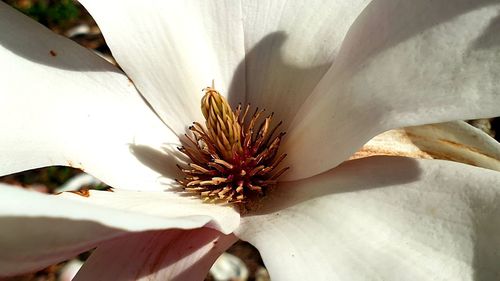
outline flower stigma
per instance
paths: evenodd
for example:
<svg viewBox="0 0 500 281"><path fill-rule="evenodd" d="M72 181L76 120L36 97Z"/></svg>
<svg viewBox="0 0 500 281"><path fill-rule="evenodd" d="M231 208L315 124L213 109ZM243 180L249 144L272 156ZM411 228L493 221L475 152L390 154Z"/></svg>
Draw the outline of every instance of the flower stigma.
<svg viewBox="0 0 500 281"><path fill-rule="evenodd" d="M240 103L234 111L224 97L213 87L213 86L203 89L204 95L201 101L201 109L205 119L205 126L195 121L189 128L191 135L185 134L186 140L184 146L177 148L191 160L187 167L177 166L184 173L184 178L177 181L185 191L199 194L205 201L246 204L264 196L268 190L277 184L277 179L290 167L277 168L287 154L278 154L279 147L285 132L275 134L282 121L271 129L273 113L259 122L264 111L257 108L251 117L247 117L251 105L247 105L244 110Z"/></svg>

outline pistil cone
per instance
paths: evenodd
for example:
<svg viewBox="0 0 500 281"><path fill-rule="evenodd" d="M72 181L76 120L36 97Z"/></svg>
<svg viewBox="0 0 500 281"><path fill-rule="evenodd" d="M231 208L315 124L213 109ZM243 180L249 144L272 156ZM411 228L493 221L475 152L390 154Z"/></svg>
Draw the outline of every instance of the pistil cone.
<svg viewBox="0 0 500 281"><path fill-rule="evenodd" d="M225 158L231 158L234 152L241 152L241 127L237 120L238 118L233 112L227 100L217 91L211 87L204 88L205 94L202 99L201 105L201 109L206 121L205 124L209 135L219 149L220 152L223 153Z"/></svg>
<svg viewBox="0 0 500 281"><path fill-rule="evenodd" d="M205 126L195 121L190 128L191 135L186 134L187 142L179 150L190 158L191 162L187 167L178 166L185 176L182 180L177 180L183 187L185 191L197 193L205 200L214 201L222 200L231 203L249 203L254 199L265 195L266 191L277 183L277 178L289 168L277 168L286 155L277 153L284 133L274 134L281 123L270 129L273 113L260 122L260 126L256 126L264 110L257 109L247 122L246 118L249 110L249 105L243 110L240 104L234 112L225 98L212 87L207 87L201 102L201 109L205 119Z"/></svg>

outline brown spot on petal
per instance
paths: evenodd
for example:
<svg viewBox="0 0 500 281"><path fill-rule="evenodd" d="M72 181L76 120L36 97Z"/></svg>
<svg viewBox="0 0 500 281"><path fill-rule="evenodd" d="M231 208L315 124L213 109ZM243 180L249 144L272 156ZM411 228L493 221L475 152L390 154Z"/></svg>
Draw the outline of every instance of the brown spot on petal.
<svg viewBox="0 0 500 281"><path fill-rule="evenodd" d="M444 139L437 139L441 142L443 142L452 146L463 149L468 150L475 153L480 154L489 158L491 158L495 159L495 157L486 153L485 153L474 147L459 143Z"/></svg>
<svg viewBox="0 0 500 281"><path fill-rule="evenodd" d="M57 54L54 50L50 50L49 53L50 55L54 57L58 55Z"/></svg>
<svg viewBox="0 0 500 281"><path fill-rule="evenodd" d="M388 131L375 137L367 143L348 160L351 160L379 155L407 157L419 159L437 159L453 161L495 170L500 170L500 162L497 156L491 155L479 147L466 143L462 143L458 140L454 139L457 132L452 128L447 128L446 124L439 127L433 127L433 125L428 125ZM443 132L445 136L440 136ZM445 130L452 130L448 132ZM450 135L450 138L446 136Z"/></svg>
<svg viewBox="0 0 500 281"><path fill-rule="evenodd" d="M480 166L479 163L470 158L462 157L458 154L448 154L435 151L429 151L429 155L431 155L433 159L447 160L450 161L458 162L475 166Z"/></svg>
<svg viewBox="0 0 500 281"><path fill-rule="evenodd" d="M85 197L89 197L90 195L89 189L82 189L80 190L74 191L70 191L68 192L72 193Z"/></svg>
<svg viewBox="0 0 500 281"><path fill-rule="evenodd" d="M429 154L424 151L414 151L410 152L406 151L394 150L385 149L374 147L370 147L366 146L368 147L363 147L348 159L353 160L363 158L374 156L391 156L408 157L418 159L433 159L433 157Z"/></svg>

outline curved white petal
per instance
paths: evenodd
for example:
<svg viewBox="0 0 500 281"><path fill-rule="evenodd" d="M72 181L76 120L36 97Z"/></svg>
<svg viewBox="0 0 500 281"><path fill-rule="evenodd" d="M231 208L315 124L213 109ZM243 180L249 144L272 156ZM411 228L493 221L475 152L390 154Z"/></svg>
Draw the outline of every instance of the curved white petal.
<svg viewBox="0 0 500 281"><path fill-rule="evenodd" d="M239 1L218 1L210 0L201 2L196 0L180 1L171 0L163 1L149 0L145 1L123 0L110 1L88 0L80 0L97 22L115 59L134 82L136 86L167 125L179 134L184 134L186 127L196 120L203 120L200 109L201 90L210 85L215 79L215 87L227 96L229 90L232 98L244 97L245 84L243 79L237 79L241 82L230 89L230 84L238 64L244 60L243 33L241 22L241 9Z"/></svg>
<svg viewBox="0 0 500 281"><path fill-rule="evenodd" d="M72 257L77 254L92 248L99 242L137 231L169 229L191 229L206 226L219 229L229 234L239 224L239 214L230 208L204 204L198 200L176 196L165 192L122 192L92 191L84 197L82 195L68 194L61 196L47 195L33 192L1 184L0 189L0 240L0 276L7 276L38 269Z"/></svg>
<svg viewBox="0 0 500 281"><path fill-rule="evenodd" d="M233 244L238 239L233 235L223 235L219 232L206 228L189 230L176 230L148 232L131 235L105 243L97 248L83 267L74 280L100 280L104 281L125 280L176 280L180 281L187 280L204 280L211 266L220 254Z"/></svg>
<svg viewBox="0 0 500 281"><path fill-rule="evenodd" d="M356 159L378 155L400 156L425 159L441 159L464 163L493 170L500 171L500 143L484 132L462 121L451 122L408 127L401 129L396 129L388 131L374 137L349 159Z"/></svg>
<svg viewBox="0 0 500 281"><path fill-rule="evenodd" d="M343 39L348 29L360 12L370 0L341 1L337 0L289 1L284 0L270 1L242 1L244 35L246 56L245 65L241 65L238 70L246 73L247 102L275 113L276 117L284 122L284 127L288 126L297 110L314 88L331 65L337 54ZM238 80L232 82L239 84Z"/></svg>
<svg viewBox="0 0 500 281"><path fill-rule="evenodd" d="M69 40L54 34L37 23L4 4L0 3L0 76L0 127L5 132L0 139L0 171L2 175L49 165L67 165L82 169L117 188L140 189L156 189L163 188L158 180L161 176L173 178L175 154L163 151L160 147L178 141L177 137L164 125L145 103L125 75L116 68L89 51Z"/></svg>
<svg viewBox="0 0 500 281"><path fill-rule="evenodd" d="M498 265L500 238L500 211L498 207L500 198L500 172L442 160L418 160L400 157L372 157L347 162L329 172L304 180L282 184L271 194L258 212L243 218L241 228L235 232L237 236L255 245L259 250L273 280L494 280L500 273Z"/></svg>
<svg viewBox="0 0 500 281"><path fill-rule="evenodd" d="M371 2L350 28L335 62L296 116L289 130L288 142L283 144L289 155L289 162L294 164L294 172L288 173L289 179L303 178L328 170L342 162L373 136L388 129L431 123L496 116L500 115L500 63L500 47L497 43L500 37L497 31L500 4L496 1L459 0L451 3L445 0L431 1L403 1L377 0Z"/></svg>
<svg viewBox="0 0 500 281"><path fill-rule="evenodd" d="M65 182L65 183L54 190L56 193L68 191L78 191L78 190L87 188L91 187L95 187L102 184L102 182L98 179L91 175L86 173L81 173L74 176Z"/></svg>
<svg viewBox="0 0 500 281"><path fill-rule="evenodd" d="M59 281L72 281L76 275L83 265L84 263L78 259L73 259L64 265L62 269L60 270L59 274Z"/></svg>
<svg viewBox="0 0 500 281"><path fill-rule="evenodd" d="M104 191L90 190L84 192L85 197L76 193L66 192L59 195L59 196L84 203L112 209L123 210L130 212L162 217L173 217L206 216L211 218L207 226L221 231L227 234L232 232L239 224L239 214L237 210L230 205L213 204L203 202L200 198L185 195L174 191L162 192L157 192L120 190Z"/></svg>

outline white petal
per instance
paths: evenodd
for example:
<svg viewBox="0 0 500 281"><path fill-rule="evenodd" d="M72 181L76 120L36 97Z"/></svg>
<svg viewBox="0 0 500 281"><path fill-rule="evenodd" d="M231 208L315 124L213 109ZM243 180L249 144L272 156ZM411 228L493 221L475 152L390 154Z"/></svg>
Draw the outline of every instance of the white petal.
<svg viewBox="0 0 500 281"><path fill-rule="evenodd" d="M452 4L448 1L381 1L371 2L350 29L333 66L318 85L311 96L297 114L290 128L288 137L290 141L283 146L289 153L289 162L294 164L294 172L289 174L290 178L298 179L314 175L336 166L348 157L366 141L377 134L390 129L423 124L495 116L500 115L500 58L500 47L495 43L500 35L497 30L499 3L492 1L461 0Z"/></svg>
<svg viewBox="0 0 500 281"><path fill-rule="evenodd" d="M387 131L373 138L349 159L356 159L378 155L400 156L425 159L441 159L464 163L476 166L500 171L500 143L482 131L462 121L451 122L409 127Z"/></svg>
<svg viewBox="0 0 500 281"><path fill-rule="evenodd" d="M236 231L237 236L250 242L258 248L273 280L494 280L500 273L498 262L500 255L500 211L498 207L500 195L500 172L442 160L418 160L400 157L372 157L359 160L350 161L326 173L304 180L286 183L280 186L258 212L242 219L241 229Z"/></svg>
<svg viewBox="0 0 500 281"><path fill-rule="evenodd" d="M96 178L91 175L85 173L81 173L74 176L65 182L64 184L54 190L57 193L69 191L77 191L81 189L85 189L85 188L89 189L89 187L95 187L103 183L100 180Z"/></svg>
<svg viewBox="0 0 500 281"><path fill-rule="evenodd" d="M74 194L64 194L65 198L27 191L23 189L0 185L0 249L0 276L12 275L41 268L72 257L77 254L92 248L99 242L120 236L130 232L165 229L190 229L207 226L229 233L238 225L239 215L230 208L207 205L189 198L183 198L167 193L155 193L90 191L89 198Z"/></svg>
<svg viewBox="0 0 500 281"><path fill-rule="evenodd" d="M60 270L59 281L72 281L73 279L76 275L83 265L83 262L79 260L74 259L64 265L64 267Z"/></svg>
<svg viewBox="0 0 500 281"><path fill-rule="evenodd" d="M314 88L331 65L337 54L343 39L348 29L360 12L370 0L341 1L337 0L290 1L282 0L272 1L243 1L243 21L246 56L245 61L246 71L247 101L261 108L274 112L278 119L284 121L284 127L288 126L297 110Z"/></svg>
<svg viewBox="0 0 500 281"><path fill-rule="evenodd" d="M211 266L218 256L237 240L234 235L223 235L217 231L206 228L202 228L187 231L179 230L172 230L160 232L147 232L128 236L103 244L96 249L74 280L100 280L104 281L125 280L204 280Z"/></svg>
<svg viewBox="0 0 500 281"><path fill-rule="evenodd" d="M193 121L202 119L200 109L201 90L210 85L214 78L216 88L224 94L230 92L231 98L244 97L245 82L238 78L239 84L232 85L231 81L238 65L244 61L243 32L241 21L241 8L239 2L230 0L222 1L157 1L151 0L143 1L125 0L116 1L80 0L97 22L115 59L134 82L137 87L167 125L179 134L185 133L185 128ZM240 74L243 78L245 73Z"/></svg>
<svg viewBox="0 0 500 281"><path fill-rule="evenodd" d="M162 217L183 217L196 216L209 217L210 219L208 226L219 230L224 233L230 233L239 225L239 214L237 210L230 205L225 205L205 203L200 199L196 197L191 197L181 193L175 193L175 191L161 192L156 192L120 190L106 191L89 190L86 196L81 196L76 193L65 192L59 196L84 203L91 204L108 208L122 210L129 212L138 213Z"/></svg>
<svg viewBox="0 0 500 281"><path fill-rule="evenodd" d="M54 34L37 23L4 4L0 3L0 69L0 127L5 132L0 139L0 153L2 157L0 164L0 175L50 165L67 165L82 169L115 187L134 189L162 189L158 181L159 176L174 177L176 155L161 150L160 146L178 142L178 138L166 127L144 102L133 86L119 70L96 55L69 40Z"/></svg>

